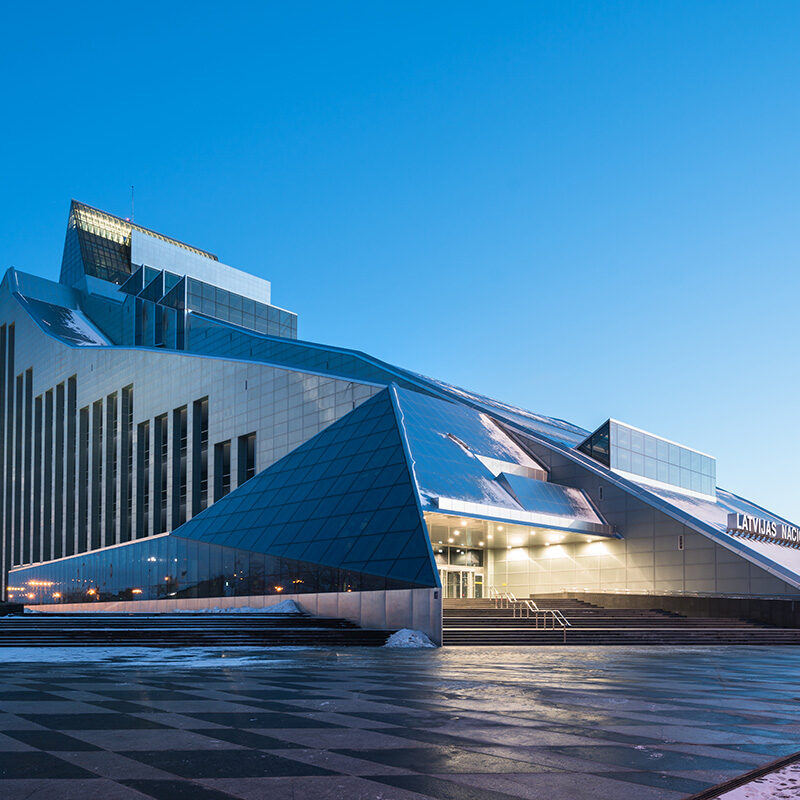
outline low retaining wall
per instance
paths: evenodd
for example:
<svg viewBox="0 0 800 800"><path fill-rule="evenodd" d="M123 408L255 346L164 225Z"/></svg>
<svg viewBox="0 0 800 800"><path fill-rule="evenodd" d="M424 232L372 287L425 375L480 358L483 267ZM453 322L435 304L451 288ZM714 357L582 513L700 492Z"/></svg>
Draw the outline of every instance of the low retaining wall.
<svg viewBox="0 0 800 800"><path fill-rule="evenodd" d="M566 592L538 594L535 597L562 598L573 598L609 608L628 609L657 609L693 618L714 617L748 619L786 628L800 628L800 600L774 598L709 596L694 596L604 593L600 592Z"/></svg>
<svg viewBox="0 0 800 800"><path fill-rule="evenodd" d="M422 631L435 643L440 645L442 640L442 610L441 589L401 589L390 590L338 593L285 594L261 596L194 598L130 601L29 605L26 607L39 611L55 613L91 612L96 613L160 613L181 610L202 610L216 607L221 608L253 607L266 609L286 599L294 600L305 612L315 616L346 618L363 628L396 630L404 627Z"/></svg>

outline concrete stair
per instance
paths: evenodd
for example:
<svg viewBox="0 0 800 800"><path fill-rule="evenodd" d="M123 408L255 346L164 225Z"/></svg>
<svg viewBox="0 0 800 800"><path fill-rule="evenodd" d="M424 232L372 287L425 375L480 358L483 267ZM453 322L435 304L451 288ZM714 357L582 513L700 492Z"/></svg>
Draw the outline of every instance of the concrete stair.
<svg viewBox="0 0 800 800"><path fill-rule="evenodd" d="M234 613L188 613L136 614L97 613L41 613L0 617L0 647L47 646L114 646L118 645L168 647L246 646L261 647L294 646L382 646L392 630L366 630L344 619L314 617L304 614Z"/></svg>
<svg viewBox="0 0 800 800"><path fill-rule="evenodd" d="M784 629L736 618L691 618L658 610L637 610L604 608L578 599L533 598L540 609L558 609L572 625L568 629L537 628L534 618L514 617L512 609L496 608L494 600L444 600L443 605L443 643L447 646L467 645L474 646L533 645L619 645L634 646L657 645L777 645L800 644L800 629Z"/></svg>

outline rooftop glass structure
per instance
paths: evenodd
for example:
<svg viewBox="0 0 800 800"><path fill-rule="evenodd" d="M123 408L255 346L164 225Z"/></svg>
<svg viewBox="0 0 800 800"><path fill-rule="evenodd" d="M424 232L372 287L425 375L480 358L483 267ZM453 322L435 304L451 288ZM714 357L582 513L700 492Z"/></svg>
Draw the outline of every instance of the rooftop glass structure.
<svg viewBox="0 0 800 800"><path fill-rule="evenodd" d="M713 457L612 419L605 423L578 446L580 450L615 471L669 486L713 497L715 493L716 462Z"/></svg>

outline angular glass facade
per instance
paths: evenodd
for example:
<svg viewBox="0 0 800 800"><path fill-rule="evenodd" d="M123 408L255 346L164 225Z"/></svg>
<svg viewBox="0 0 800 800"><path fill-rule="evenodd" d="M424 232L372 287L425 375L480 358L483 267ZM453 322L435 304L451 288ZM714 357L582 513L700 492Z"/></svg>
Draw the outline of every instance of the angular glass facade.
<svg viewBox="0 0 800 800"><path fill-rule="evenodd" d="M180 535L239 548L391 578L413 585L434 587L436 583L427 536L410 475L389 391L384 390L221 500L177 531Z"/></svg>

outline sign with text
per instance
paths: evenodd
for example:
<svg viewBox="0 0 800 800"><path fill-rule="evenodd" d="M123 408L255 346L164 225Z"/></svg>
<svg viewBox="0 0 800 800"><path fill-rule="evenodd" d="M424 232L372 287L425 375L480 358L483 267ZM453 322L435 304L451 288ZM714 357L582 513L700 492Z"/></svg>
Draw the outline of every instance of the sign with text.
<svg viewBox="0 0 800 800"><path fill-rule="evenodd" d="M800 528L784 523L752 515L732 512L728 514L727 528L729 533L736 535L747 535L762 538L768 541L788 546L800 545Z"/></svg>

